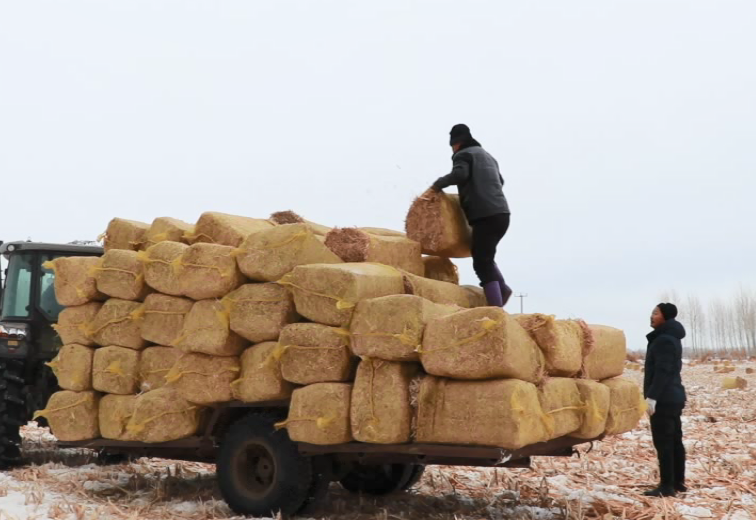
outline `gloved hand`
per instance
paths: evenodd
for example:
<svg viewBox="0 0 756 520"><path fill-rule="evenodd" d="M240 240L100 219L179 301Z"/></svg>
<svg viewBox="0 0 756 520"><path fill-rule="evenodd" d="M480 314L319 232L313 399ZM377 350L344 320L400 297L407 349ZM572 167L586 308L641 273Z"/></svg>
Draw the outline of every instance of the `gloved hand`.
<svg viewBox="0 0 756 520"><path fill-rule="evenodd" d="M656 402L658 402L654 399L648 398L646 398L647 410L648 415L651 416L655 413Z"/></svg>

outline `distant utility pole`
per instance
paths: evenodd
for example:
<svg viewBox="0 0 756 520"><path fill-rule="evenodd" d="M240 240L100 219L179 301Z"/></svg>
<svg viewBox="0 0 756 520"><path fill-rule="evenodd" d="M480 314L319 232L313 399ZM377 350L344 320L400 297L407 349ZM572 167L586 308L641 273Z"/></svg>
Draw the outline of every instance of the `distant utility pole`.
<svg viewBox="0 0 756 520"><path fill-rule="evenodd" d="M515 295L515 297L520 299L520 313L523 314L524 314L523 307L524 309L523 304L524 298L528 296L528 294L525 294L522 293Z"/></svg>

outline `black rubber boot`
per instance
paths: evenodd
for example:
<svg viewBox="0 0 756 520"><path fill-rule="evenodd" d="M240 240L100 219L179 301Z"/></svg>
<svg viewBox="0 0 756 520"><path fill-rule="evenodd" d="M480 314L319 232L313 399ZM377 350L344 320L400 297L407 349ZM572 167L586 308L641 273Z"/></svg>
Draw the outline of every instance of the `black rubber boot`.
<svg viewBox="0 0 756 520"><path fill-rule="evenodd" d="M672 497L676 496L676 492L674 488L667 486L657 486L659 487L647 491L643 493L644 496L655 497Z"/></svg>

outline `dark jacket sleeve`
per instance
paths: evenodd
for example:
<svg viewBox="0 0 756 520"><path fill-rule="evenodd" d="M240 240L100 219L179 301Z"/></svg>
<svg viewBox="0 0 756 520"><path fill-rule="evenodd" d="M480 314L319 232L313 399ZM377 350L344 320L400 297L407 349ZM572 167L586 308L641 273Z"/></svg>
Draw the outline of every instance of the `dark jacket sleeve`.
<svg viewBox="0 0 756 520"><path fill-rule="evenodd" d="M671 382L675 374L675 368L676 364L675 359L673 342L668 340L662 336L658 339L654 349L655 363L650 385L646 393L646 397L656 400L659 400L664 391L666 386Z"/></svg>
<svg viewBox="0 0 756 520"><path fill-rule="evenodd" d="M434 190L439 191L451 185L458 185L468 181L471 171L471 159L464 155L457 155L454 160L452 171L448 174L437 179L432 186Z"/></svg>

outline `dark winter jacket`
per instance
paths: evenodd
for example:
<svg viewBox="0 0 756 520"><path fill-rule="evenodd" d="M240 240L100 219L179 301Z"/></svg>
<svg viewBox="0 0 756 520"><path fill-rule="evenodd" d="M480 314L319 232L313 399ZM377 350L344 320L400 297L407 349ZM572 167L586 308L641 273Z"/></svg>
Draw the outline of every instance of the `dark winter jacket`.
<svg viewBox="0 0 756 520"><path fill-rule="evenodd" d="M677 320L671 319L647 335L648 343L645 362L644 389L645 397L653 399L660 405L683 406L686 401L686 392L681 380L682 358L682 340L686 334L684 327Z"/></svg>
<svg viewBox="0 0 756 520"><path fill-rule="evenodd" d="M479 145L473 145L461 149L453 155L453 169L449 174L439 178L432 186L437 192L451 185L457 185L461 204L468 221L472 223L477 220L497 214L510 213L507 201L503 193L504 180L500 174L497 161Z"/></svg>

